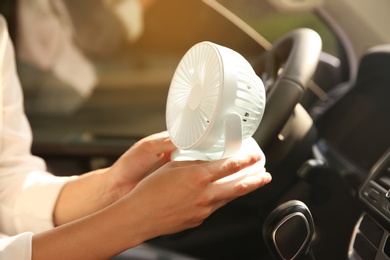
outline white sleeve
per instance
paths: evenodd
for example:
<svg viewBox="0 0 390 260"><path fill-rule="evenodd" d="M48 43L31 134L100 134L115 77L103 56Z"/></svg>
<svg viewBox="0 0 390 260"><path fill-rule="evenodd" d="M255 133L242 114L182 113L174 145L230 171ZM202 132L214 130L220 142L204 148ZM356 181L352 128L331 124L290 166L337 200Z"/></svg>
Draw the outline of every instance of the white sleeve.
<svg viewBox="0 0 390 260"><path fill-rule="evenodd" d="M68 179L53 176L45 170L46 166L42 159L34 156L30 153L32 138L31 129L24 113L22 92L19 80L17 76L16 71L13 47L8 34L6 22L2 16L0 16L0 84L1 90L0 109L0 231L9 235L15 235L24 231L40 232L53 227L52 214L59 193Z"/></svg>
<svg viewBox="0 0 390 260"><path fill-rule="evenodd" d="M0 238L0 259L5 260L12 260L16 259L21 260L30 260L32 255L32 239L33 233L29 232L26 232L12 237Z"/></svg>

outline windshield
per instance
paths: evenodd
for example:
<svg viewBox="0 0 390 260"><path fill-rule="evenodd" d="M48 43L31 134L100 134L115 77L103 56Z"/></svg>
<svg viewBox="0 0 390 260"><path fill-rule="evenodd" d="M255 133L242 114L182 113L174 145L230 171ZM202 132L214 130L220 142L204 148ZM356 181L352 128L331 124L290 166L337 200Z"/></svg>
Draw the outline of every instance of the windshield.
<svg viewBox="0 0 390 260"><path fill-rule="evenodd" d="M46 147L51 144L79 144L128 145L128 141L166 129L165 120L165 103L171 79L180 60L189 48L200 41L211 41L233 49L240 53L252 64L278 37L295 28L306 27L315 29L323 39L325 52L336 54L337 50L334 37L329 29L311 8L289 11L278 8L272 1L232 0L204 1L167 1L163 3L156 1L144 14L140 19L142 25L132 38L125 32L131 28L122 25L132 21L124 21L120 10L126 10L130 6L112 7L93 5L88 1L68 1L62 6L45 6L33 9L30 1L20 5L16 11L19 15L15 22L18 34L16 38L16 46L19 74L25 95L25 109L31 123L36 147ZM44 40L48 44L45 48L40 45ZM39 35L41 39L35 39L34 35Z"/></svg>

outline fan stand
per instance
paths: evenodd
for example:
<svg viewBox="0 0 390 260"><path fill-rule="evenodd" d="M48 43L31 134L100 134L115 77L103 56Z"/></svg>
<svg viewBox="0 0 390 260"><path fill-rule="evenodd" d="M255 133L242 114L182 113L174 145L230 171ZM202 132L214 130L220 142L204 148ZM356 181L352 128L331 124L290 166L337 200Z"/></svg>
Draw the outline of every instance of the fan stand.
<svg viewBox="0 0 390 260"><path fill-rule="evenodd" d="M209 161L224 158L231 157L229 156L224 156L225 154L221 155L221 153L211 153L209 154L202 151L190 150L177 150L173 152L171 158L175 161L192 161L196 160ZM255 140L251 137L250 137L243 140L241 144L240 149L235 151L236 152L230 156L238 156L249 154L257 154L261 156L261 160L255 166L262 170L265 166L266 160L265 156L263 152Z"/></svg>
<svg viewBox="0 0 390 260"><path fill-rule="evenodd" d="M178 161L195 160L202 160L207 161L220 159L234 156L238 156L248 154L259 154L262 158L259 163L261 168L265 166L265 156L263 152L253 137L249 137L244 139L242 137L242 119L240 115L236 113L231 113L224 119L225 141L224 152L210 153L206 151L188 150L183 150L177 149L171 156L172 160Z"/></svg>

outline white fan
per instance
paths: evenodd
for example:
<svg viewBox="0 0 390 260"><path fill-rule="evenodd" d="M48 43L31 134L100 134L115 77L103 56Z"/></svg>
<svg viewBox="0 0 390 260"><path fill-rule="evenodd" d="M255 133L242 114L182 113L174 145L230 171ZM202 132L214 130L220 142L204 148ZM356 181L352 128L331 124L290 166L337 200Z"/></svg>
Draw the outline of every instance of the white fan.
<svg viewBox="0 0 390 260"><path fill-rule="evenodd" d="M211 42L201 42L189 49L180 62L173 76L169 90L166 108L166 122L168 131L173 142L178 149L173 155L174 160L213 160L232 156L238 153L256 150L262 154L261 150L252 136L260 124L265 109L265 94L264 85L247 60L238 53L230 49Z"/></svg>

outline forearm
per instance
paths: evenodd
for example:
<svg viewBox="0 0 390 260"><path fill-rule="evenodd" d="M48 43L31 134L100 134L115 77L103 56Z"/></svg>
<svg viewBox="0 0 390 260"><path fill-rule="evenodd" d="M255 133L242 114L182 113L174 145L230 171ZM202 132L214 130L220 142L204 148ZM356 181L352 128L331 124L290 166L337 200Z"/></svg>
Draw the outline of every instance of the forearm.
<svg viewBox="0 0 390 260"><path fill-rule="evenodd" d="M145 232L147 228L138 214L131 214L128 212L136 209L130 209L132 206L127 203L122 205L117 203L100 211L80 219L40 234L34 235L32 246L32 260L47 259L94 259L107 259L129 248L135 247L148 238Z"/></svg>
<svg viewBox="0 0 390 260"><path fill-rule="evenodd" d="M118 199L117 191L109 189L107 185L107 169L103 169L84 174L79 177L68 182L63 188L59 196L54 210L53 217L55 226L58 226L88 215L97 211L109 205Z"/></svg>

